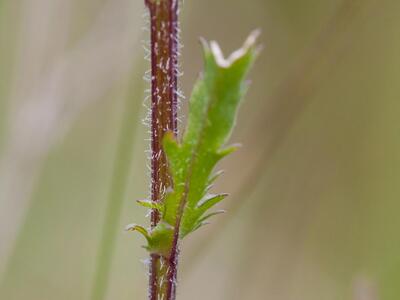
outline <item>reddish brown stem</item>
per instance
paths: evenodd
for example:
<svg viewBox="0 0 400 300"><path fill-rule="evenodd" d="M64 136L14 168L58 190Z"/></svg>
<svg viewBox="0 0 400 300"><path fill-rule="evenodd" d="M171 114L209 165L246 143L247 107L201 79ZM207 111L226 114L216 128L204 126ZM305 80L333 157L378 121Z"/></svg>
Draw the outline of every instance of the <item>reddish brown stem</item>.
<svg viewBox="0 0 400 300"><path fill-rule="evenodd" d="M151 184L151 197L152 201L157 202L162 201L165 190L172 185L171 179L168 171L166 158L162 148L162 138L167 131L173 131L176 135L177 131L177 84L178 34L178 0L145 0L145 3L150 12L151 64L151 174L152 183ZM160 286L162 273L160 260L164 260L159 255L153 254L151 256L149 282L149 300L157 300L164 291L169 290L176 290L167 286L176 284L167 280L165 288ZM158 210L153 210L151 214L151 227L154 228L160 220L160 216ZM170 300L175 299L169 297L163 300ZM165 263L169 264L169 259Z"/></svg>

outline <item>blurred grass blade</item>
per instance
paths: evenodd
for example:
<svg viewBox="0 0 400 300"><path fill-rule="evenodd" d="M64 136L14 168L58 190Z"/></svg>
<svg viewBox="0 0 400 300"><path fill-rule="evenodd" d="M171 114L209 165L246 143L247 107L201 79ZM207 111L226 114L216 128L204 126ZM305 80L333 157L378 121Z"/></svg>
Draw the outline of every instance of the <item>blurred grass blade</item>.
<svg viewBox="0 0 400 300"><path fill-rule="evenodd" d="M95 274L91 297L92 300L101 300L105 299L112 262L113 255L115 251L118 232L120 231L119 224L121 214L131 167L133 147L134 146L135 134L138 122L132 121L139 119L139 114L142 101L142 80L135 76L132 91L126 98L119 136L119 139L113 168L114 168L106 210L106 214L103 226L100 244L96 262ZM141 67L134 70L135 74L142 74ZM139 228L138 231L145 233Z"/></svg>

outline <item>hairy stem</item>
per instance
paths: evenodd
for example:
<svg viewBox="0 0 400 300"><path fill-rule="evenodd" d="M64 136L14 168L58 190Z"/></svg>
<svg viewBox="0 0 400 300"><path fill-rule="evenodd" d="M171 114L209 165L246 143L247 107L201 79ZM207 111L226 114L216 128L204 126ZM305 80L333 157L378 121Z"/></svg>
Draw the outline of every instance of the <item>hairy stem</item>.
<svg viewBox="0 0 400 300"><path fill-rule="evenodd" d="M178 46L178 24L177 20L178 10L178 0L144 0L150 14L151 63L151 177L151 200L155 202L162 201L165 190L172 185L171 179L168 171L166 157L162 148L162 140L165 133L169 131L177 132L177 68ZM168 290L175 290L175 281L166 280L166 273L172 272L176 274L176 264L171 262L170 258L165 258L155 254L151 255L149 282L149 300L156 300L160 299L167 300L171 300L175 297L166 295ZM151 214L151 225L153 229L158 223L160 219L158 210L153 210Z"/></svg>

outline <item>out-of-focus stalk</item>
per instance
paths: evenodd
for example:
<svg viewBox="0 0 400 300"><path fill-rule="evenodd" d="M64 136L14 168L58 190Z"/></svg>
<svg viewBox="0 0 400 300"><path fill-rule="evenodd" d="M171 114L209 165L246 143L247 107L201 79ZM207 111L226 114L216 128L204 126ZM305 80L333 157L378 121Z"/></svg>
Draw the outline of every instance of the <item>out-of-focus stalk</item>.
<svg viewBox="0 0 400 300"><path fill-rule="evenodd" d="M116 247L117 234L120 230L119 223L128 182L132 159L132 153L134 145L134 140L136 128L132 120L138 119L141 95L137 92L141 90L141 80L136 79L132 87L133 93L129 93L125 100L124 109L117 148L114 162L112 179L108 199L100 244L96 262L95 276L92 289L91 300L102 300L106 298L106 295L113 258Z"/></svg>

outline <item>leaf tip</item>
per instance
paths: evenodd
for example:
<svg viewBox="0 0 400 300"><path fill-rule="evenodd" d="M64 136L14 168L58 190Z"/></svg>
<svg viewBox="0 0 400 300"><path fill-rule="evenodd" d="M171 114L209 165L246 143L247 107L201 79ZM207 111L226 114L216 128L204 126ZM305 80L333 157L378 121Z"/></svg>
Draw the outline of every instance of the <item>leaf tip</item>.
<svg viewBox="0 0 400 300"><path fill-rule="evenodd" d="M234 144L226 148L219 150L218 153L219 157L222 158L238 150L242 145L240 144Z"/></svg>
<svg viewBox="0 0 400 300"><path fill-rule="evenodd" d="M133 223L134 224L130 224L125 227L125 231L136 231L143 235L149 243L150 240L150 236L148 232L144 227Z"/></svg>
<svg viewBox="0 0 400 300"><path fill-rule="evenodd" d="M163 209L163 203L159 202L155 202L150 200L137 200L136 202L140 205L146 208L152 209L160 211L164 210Z"/></svg>
<svg viewBox="0 0 400 300"><path fill-rule="evenodd" d="M219 67L227 69L234 65L237 61L249 55L252 57L256 57L263 47L257 45L257 41L261 33L261 29L257 29L252 31L245 41L242 47L235 51L227 58L225 58L221 49L219 45L216 41L211 41L209 44L205 43L210 50L214 58L216 63Z"/></svg>
<svg viewBox="0 0 400 300"><path fill-rule="evenodd" d="M256 28L258 29L253 30L247 38L244 44L243 48L247 49L253 47L259 47L255 45L257 45L257 41L259 38L262 32L260 28Z"/></svg>
<svg viewBox="0 0 400 300"><path fill-rule="evenodd" d="M209 49L209 45L207 40L203 37L199 37L199 41L202 47L205 51L206 53Z"/></svg>

